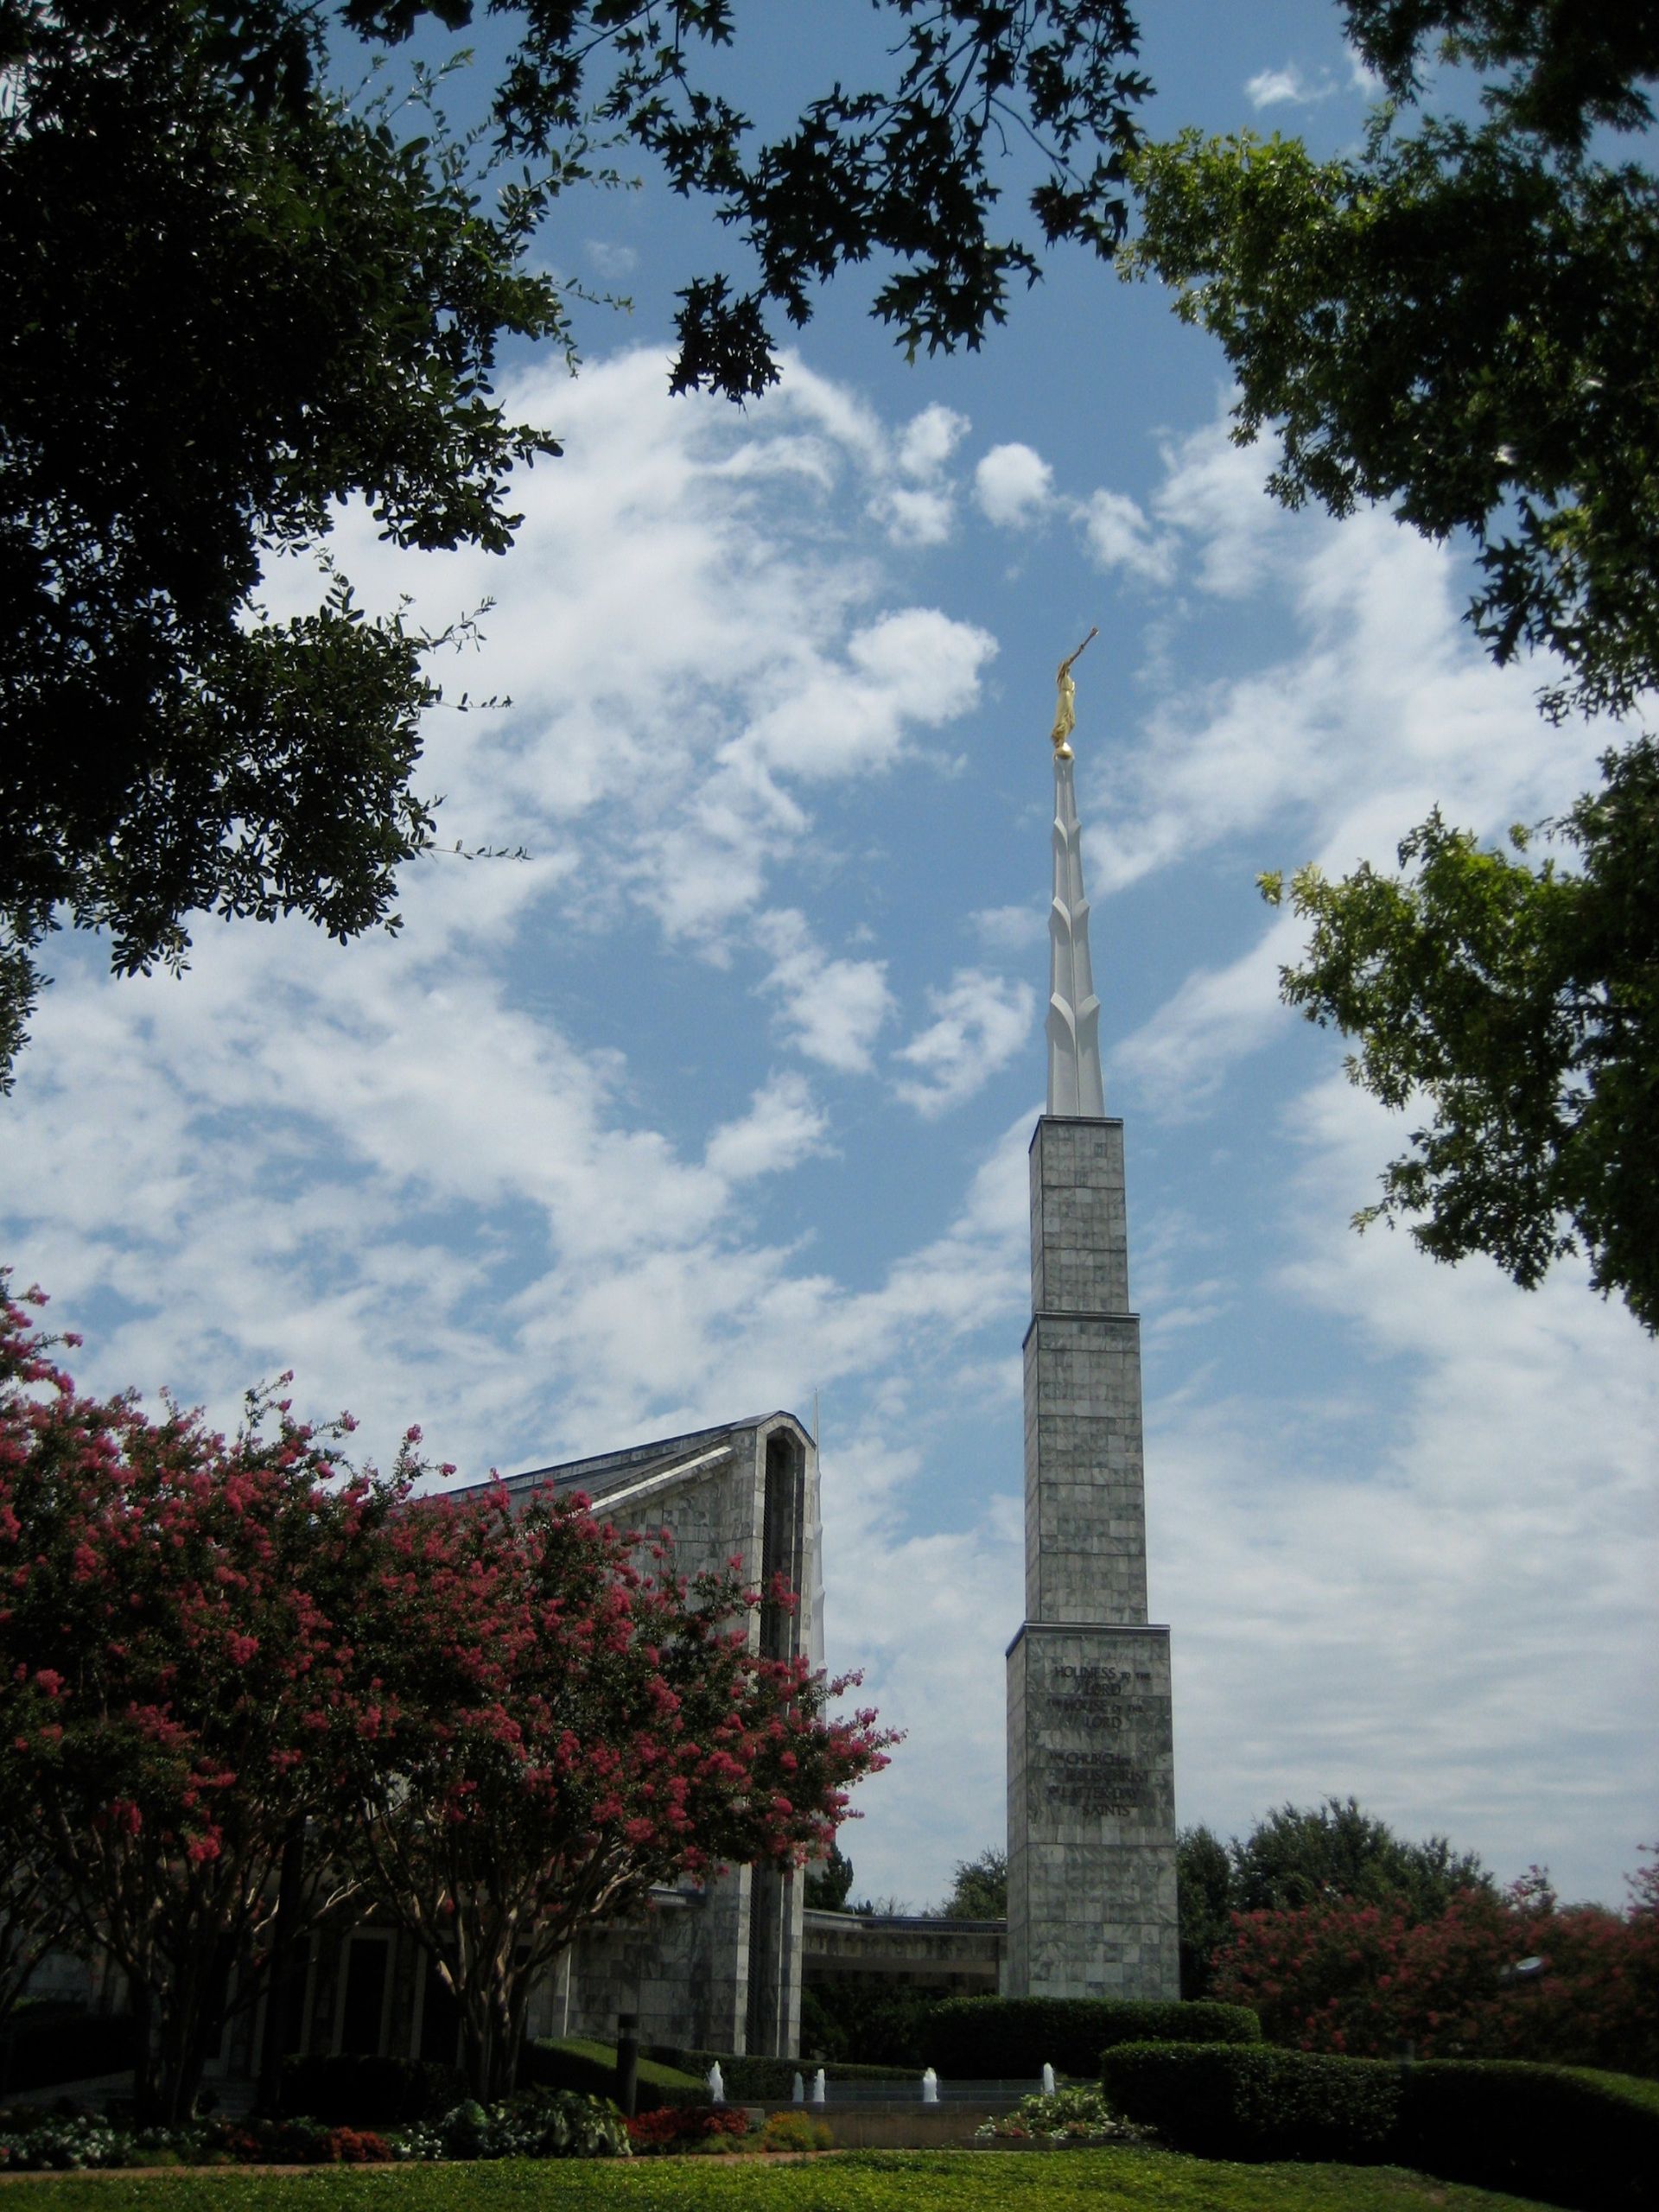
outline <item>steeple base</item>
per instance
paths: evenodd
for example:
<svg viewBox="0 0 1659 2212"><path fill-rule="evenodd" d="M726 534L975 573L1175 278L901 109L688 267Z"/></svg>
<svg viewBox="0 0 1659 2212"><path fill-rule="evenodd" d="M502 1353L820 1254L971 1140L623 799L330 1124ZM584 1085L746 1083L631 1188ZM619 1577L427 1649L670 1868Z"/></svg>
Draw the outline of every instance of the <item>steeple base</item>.
<svg viewBox="0 0 1659 2212"><path fill-rule="evenodd" d="M1173 2000L1179 1994L1169 1630L1163 1626L1027 1622L1007 1654L1008 1833L1008 1995Z"/></svg>

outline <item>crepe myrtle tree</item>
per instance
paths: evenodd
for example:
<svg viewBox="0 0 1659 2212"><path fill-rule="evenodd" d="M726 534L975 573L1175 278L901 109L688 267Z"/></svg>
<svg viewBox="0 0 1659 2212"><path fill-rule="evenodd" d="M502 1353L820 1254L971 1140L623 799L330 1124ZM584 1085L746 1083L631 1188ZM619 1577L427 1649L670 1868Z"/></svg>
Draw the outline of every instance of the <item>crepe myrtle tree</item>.
<svg viewBox="0 0 1659 2212"><path fill-rule="evenodd" d="M1405 1897L1329 1896L1232 1915L1232 1932L1214 1959L1213 1995L1256 2010L1268 2039L1306 2050L1387 2057L1408 2046L1419 2056L1529 2059L1651 2075L1659 2059L1659 1872L1651 1863L1630 1879L1630 1902L1622 1913L1598 1904L1560 1905L1547 1875L1535 1869L1501 1893L1490 1885L1460 1890L1425 1916Z"/></svg>
<svg viewBox="0 0 1659 2212"><path fill-rule="evenodd" d="M340 1735L355 1690L350 1604L411 1474L408 1460L385 1479L344 1469L333 1438L295 1421L285 1402L251 1393L243 1429L229 1441L174 1406L151 1421L130 1395L99 1402L81 1395L52 1357L57 1342L35 1328L27 1304L0 1294L0 1798L81 1936L108 1951L130 1980L136 2015L136 2100L143 2120L168 2125L188 2117L230 2004L233 1968L245 2005L257 1994L286 1840L308 1817L331 1822L340 1808ZM320 1860L291 1908L302 1926L325 1910L336 1867Z"/></svg>
<svg viewBox="0 0 1659 2212"><path fill-rule="evenodd" d="M538 1490L518 1514L499 1484L459 1498L418 1497L390 1522L374 1572L359 1595L354 1812L347 1847L365 1897L423 1947L457 2002L467 2077L481 2100L512 2088L532 1987L581 1931L645 1906L652 1888L739 1862L796 1867L830 1847L855 1780L884 1766L893 1732L878 1728L873 1710L830 1711L856 1677L830 1681L799 1660L761 1656L753 1631L761 1603L793 1602L782 1584L761 1592L745 1581L738 1562L687 1578L675 1573L666 1538L646 1542L597 1518L584 1498Z"/></svg>

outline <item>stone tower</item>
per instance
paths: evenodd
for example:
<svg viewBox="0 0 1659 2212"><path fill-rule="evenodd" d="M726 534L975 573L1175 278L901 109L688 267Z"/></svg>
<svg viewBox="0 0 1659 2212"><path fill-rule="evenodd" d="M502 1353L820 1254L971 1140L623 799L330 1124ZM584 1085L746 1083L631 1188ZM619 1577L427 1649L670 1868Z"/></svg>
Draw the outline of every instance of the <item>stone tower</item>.
<svg viewBox="0 0 1659 2212"><path fill-rule="evenodd" d="M1007 1650L1008 1804L1008 1993L1020 1997L1174 1999L1179 1993L1169 1630L1147 1623L1139 1320L1129 1308L1122 1122L1105 1116L1071 747L1069 663L1056 731L1048 1103L1030 1147L1033 1320L1025 1340L1026 1620Z"/></svg>

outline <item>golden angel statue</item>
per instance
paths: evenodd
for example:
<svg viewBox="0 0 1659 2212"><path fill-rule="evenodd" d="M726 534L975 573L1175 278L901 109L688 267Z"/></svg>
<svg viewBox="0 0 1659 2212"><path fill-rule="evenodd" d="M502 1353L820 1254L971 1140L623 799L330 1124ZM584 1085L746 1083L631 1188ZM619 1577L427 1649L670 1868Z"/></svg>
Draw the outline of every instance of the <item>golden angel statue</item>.
<svg viewBox="0 0 1659 2212"><path fill-rule="evenodd" d="M1067 760L1074 757L1069 738L1076 724L1075 699L1075 683L1071 672L1074 664L1098 632L1095 625L1077 649L1059 664L1057 673L1057 710L1051 737L1056 757Z"/></svg>

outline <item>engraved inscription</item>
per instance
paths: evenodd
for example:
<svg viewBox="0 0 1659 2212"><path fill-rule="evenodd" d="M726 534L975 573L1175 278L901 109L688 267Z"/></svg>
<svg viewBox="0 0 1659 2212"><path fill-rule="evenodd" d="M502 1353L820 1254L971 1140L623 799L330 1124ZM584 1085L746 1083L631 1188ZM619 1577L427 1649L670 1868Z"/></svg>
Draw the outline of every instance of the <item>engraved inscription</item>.
<svg viewBox="0 0 1659 2212"><path fill-rule="evenodd" d="M1147 1769L1131 1753L1097 1740L1134 1734L1148 1714L1147 1695L1153 1681L1150 1670L1103 1663L1051 1664L1037 1695L1042 1735L1096 1739L1085 1749L1041 1739L1033 1744L1034 1774L1043 1801L1056 1811L1062 1808L1101 1817L1145 1817L1153 1805L1152 1779Z"/></svg>

